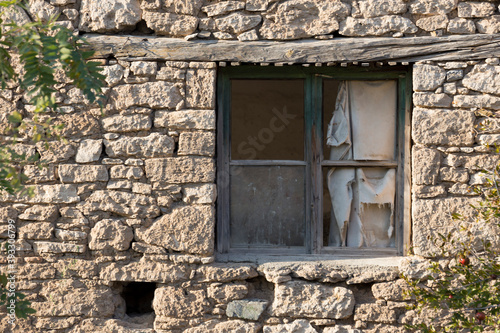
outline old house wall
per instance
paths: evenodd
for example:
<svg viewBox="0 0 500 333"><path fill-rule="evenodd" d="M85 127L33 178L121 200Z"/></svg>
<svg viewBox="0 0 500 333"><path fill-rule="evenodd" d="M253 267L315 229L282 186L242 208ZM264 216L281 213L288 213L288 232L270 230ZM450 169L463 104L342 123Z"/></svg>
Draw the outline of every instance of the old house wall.
<svg viewBox="0 0 500 333"><path fill-rule="evenodd" d="M29 155L38 154L49 166L41 170L29 164L23 168L36 192L33 197L3 195L0 204L0 237L6 242L9 220L16 224L16 289L26 294L37 312L27 320L18 320L16 328L9 324L3 308L0 329L4 332L294 332L404 332L403 325L419 319L405 309L408 301L401 273L420 278L425 274L425 259L435 251L428 237L451 224L451 213L466 207L476 196L468 187L485 182L480 169L495 167L499 157L483 145L500 143L500 124L490 116L500 109L499 59L494 58L454 61L423 61L407 65L413 77L412 146L412 244L416 257L349 259L324 257L319 260L290 259L285 262L217 262L215 257L216 147L216 100L217 62L110 57L101 59L107 79L105 109L89 104L73 86L61 81L57 98L63 114L52 114L64 127L62 134L68 142L52 141L47 149L43 144L33 145L25 132L15 149ZM170 37L236 39L241 41L370 36L399 37L458 34L496 34L500 29L498 1L469 2L453 0L373 1L286 1L258 0L211 2L202 0L31 1L31 15L61 14L59 20L68 27L101 34L150 33ZM153 313L133 318L126 315L127 300L123 291L130 282L151 282L154 288ZM20 90L15 87L1 91L2 145L10 140L5 115L17 108L27 119L33 116ZM1 256L2 271L8 271L7 256Z"/></svg>

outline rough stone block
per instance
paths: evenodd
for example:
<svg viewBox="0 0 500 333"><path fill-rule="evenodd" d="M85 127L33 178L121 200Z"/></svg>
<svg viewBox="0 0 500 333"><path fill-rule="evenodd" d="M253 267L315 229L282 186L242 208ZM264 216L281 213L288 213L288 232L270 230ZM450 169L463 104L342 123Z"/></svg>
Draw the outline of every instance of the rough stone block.
<svg viewBox="0 0 500 333"><path fill-rule="evenodd" d="M448 194L444 185L414 185L412 190L413 190L414 195L418 198L429 198L444 197Z"/></svg>
<svg viewBox="0 0 500 333"><path fill-rule="evenodd" d="M136 179L140 179L143 176L144 172L142 168L140 167L118 165L116 166L112 166L110 169L110 177L113 178Z"/></svg>
<svg viewBox="0 0 500 333"><path fill-rule="evenodd" d="M229 301L241 299L245 297L248 293L248 286L243 283L233 283L220 285L219 283L209 285L208 290L207 288L208 297L213 299L220 303L228 303Z"/></svg>
<svg viewBox="0 0 500 333"><path fill-rule="evenodd" d="M426 31L434 31L440 29L446 29L447 26L449 21L447 15L443 14L441 15L436 15L425 17L420 18L416 21L416 25L420 28Z"/></svg>
<svg viewBox="0 0 500 333"><path fill-rule="evenodd" d="M280 333L291 332L312 333L317 333L318 331L312 327L308 320L302 319L298 319L289 323L270 326L264 326L263 333Z"/></svg>
<svg viewBox="0 0 500 333"><path fill-rule="evenodd" d="M477 91L491 94L498 95L500 90L500 66L495 66L484 64L479 65L475 65L471 71L465 75L462 81L463 84L466 88Z"/></svg>
<svg viewBox="0 0 500 333"><path fill-rule="evenodd" d="M283 2L273 7L264 15L264 20L259 32L263 39L280 40L290 40L311 37L317 35L322 35L329 34L339 29L339 22L350 14L350 5L337 1L326 1L317 0L313 1L301 0L294 0Z"/></svg>
<svg viewBox="0 0 500 333"><path fill-rule="evenodd" d="M358 3L358 8L354 9L353 7L353 15L361 15L365 18L375 17L388 15L401 14L405 13L407 9L407 3L402 0L389 0L379 1L363 0L359 0Z"/></svg>
<svg viewBox="0 0 500 333"><path fill-rule="evenodd" d="M397 322L397 313L395 310L388 307L375 304L361 304L356 307L354 319L357 320L372 322L389 323L393 323Z"/></svg>
<svg viewBox="0 0 500 333"><path fill-rule="evenodd" d="M88 139L86 140L82 140L79 145L75 159L76 163L86 163L93 162L98 160L102 152L102 139L94 140Z"/></svg>
<svg viewBox="0 0 500 333"><path fill-rule="evenodd" d="M61 136L74 139L88 137L96 137L100 135L101 131L99 120L95 117L88 113L75 113L71 114L63 115L57 118L54 123L56 125L62 125L64 126L60 132ZM58 154L57 150L55 150Z"/></svg>
<svg viewBox="0 0 500 333"><path fill-rule="evenodd" d="M458 5L458 17L467 18L473 18L486 17L490 16L495 13L496 8L495 4L490 2L460 2Z"/></svg>
<svg viewBox="0 0 500 333"><path fill-rule="evenodd" d="M381 36L388 33L414 33L418 31L418 29L412 21L403 17L395 15L387 15L387 16L372 18L358 18L360 19L349 17L340 23L339 30L339 34L346 36Z"/></svg>
<svg viewBox="0 0 500 333"><path fill-rule="evenodd" d="M218 29L223 32L235 34L240 34L245 31L247 31L255 27L262 21L262 16L258 15L245 14L240 12L236 12L224 17L216 18L215 22Z"/></svg>
<svg viewBox="0 0 500 333"><path fill-rule="evenodd" d="M143 157L148 158L170 156L173 154L175 143L172 137L158 133L152 133L145 137L131 137L123 136L115 140L104 140L105 150L107 155L113 158L120 157Z"/></svg>
<svg viewBox="0 0 500 333"><path fill-rule="evenodd" d="M147 178L154 182L157 181L162 181L172 183L212 183L215 178L215 164L213 159L208 157L172 157L170 158L154 159L146 160L146 164L145 168Z"/></svg>
<svg viewBox="0 0 500 333"><path fill-rule="evenodd" d="M130 64L130 69L135 75L140 76L152 76L156 75L158 66L156 62L148 61L135 61Z"/></svg>
<svg viewBox="0 0 500 333"><path fill-rule="evenodd" d="M478 21L476 23L477 28L479 33L494 34L499 32L500 30L500 15L493 15L489 17Z"/></svg>
<svg viewBox="0 0 500 333"><path fill-rule="evenodd" d="M48 222L30 222L26 223L18 227L18 235L20 239L48 240L52 237L54 229L53 223Z"/></svg>
<svg viewBox="0 0 500 333"><path fill-rule="evenodd" d="M271 309L271 313L275 316L294 317L325 318L343 319L352 315L354 309L355 301L352 291L342 287L334 287L313 283L297 281L291 281L283 284L276 285L274 299Z"/></svg>
<svg viewBox="0 0 500 333"><path fill-rule="evenodd" d="M190 110L186 111L178 111L174 112L162 111L157 111L155 114L154 127L167 127L171 130L181 129L182 130L188 129L207 130L215 130L215 111L211 110Z"/></svg>
<svg viewBox="0 0 500 333"><path fill-rule="evenodd" d="M34 183L39 183L48 182L56 180L55 171L55 167L52 165L43 166L31 165L26 165L23 169L23 173L28 177L27 182L31 184Z"/></svg>
<svg viewBox="0 0 500 333"><path fill-rule="evenodd" d="M75 145L71 143L65 144L60 141L54 141L50 142L38 142L35 147L40 154L40 160L45 163L58 163L63 162L68 160L74 156L76 152Z"/></svg>
<svg viewBox="0 0 500 333"><path fill-rule="evenodd" d="M214 229L215 219L213 206L188 206L186 207L176 207L169 213L156 220L150 227L142 227L136 231L137 237L145 243L154 245L161 246L167 249L195 254L212 254L214 249Z"/></svg>
<svg viewBox="0 0 500 333"><path fill-rule="evenodd" d="M77 194L75 185L33 185L34 191L34 196L30 197L23 195L12 195L6 194L0 195L0 200L6 202L22 202L36 204L51 204L66 203L66 204L79 202L80 198Z"/></svg>
<svg viewBox="0 0 500 333"><path fill-rule="evenodd" d="M457 81L463 78L463 70L459 69L454 69L447 71L446 77L446 81L450 82L455 81Z"/></svg>
<svg viewBox="0 0 500 333"><path fill-rule="evenodd" d="M441 181L443 181L465 183L469 181L469 175L466 169L461 168L443 167L445 168L441 168L439 172Z"/></svg>
<svg viewBox="0 0 500 333"><path fill-rule="evenodd" d="M413 123L412 138L417 143L429 145L460 146L471 146L474 142L474 136L473 129L475 118L474 114L470 111L438 109L429 109L415 108L413 114Z"/></svg>
<svg viewBox="0 0 500 333"><path fill-rule="evenodd" d="M225 320L221 322L218 320L209 320L197 326L189 328L183 331L183 333L196 333L200 332L209 333L230 332L247 333L256 333L260 332L261 326L259 323L252 323L246 322L242 320Z"/></svg>
<svg viewBox="0 0 500 333"><path fill-rule="evenodd" d="M232 301L227 305L226 314L228 317L249 320L257 321L265 310L267 308L268 302L267 300L250 299L248 300L238 300Z"/></svg>
<svg viewBox="0 0 500 333"><path fill-rule="evenodd" d="M179 146L178 155L190 155L215 156L215 133L211 132L184 132L180 134L179 141Z"/></svg>
<svg viewBox="0 0 500 333"><path fill-rule="evenodd" d="M123 251L130 248L130 244L134 237L132 228L126 225L120 220L105 219L98 222L95 225L91 230L89 237L89 249L94 250L104 250L113 249L119 251Z"/></svg>
<svg viewBox="0 0 500 333"><path fill-rule="evenodd" d="M453 97L453 106L457 107L466 108L484 108L496 110L500 110L500 97L494 96L487 94L481 95L457 95Z"/></svg>
<svg viewBox="0 0 500 333"><path fill-rule="evenodd" d="M156 288L153 303L154 312L160 315L177 318L186 318L203 316L204 314L208 312L210 305L206 297L206 294L204 290L186 290L180 287L168 286Z"/></svg>
<svg viewBox="0 0 500 333"><path fill-rule="evenodd" d="M423 147L421 146L414 146L412 154L412 167L413 183L419 185L433 185L437 183L440 168L441 156L438 150Z"/></svg>
<svg viewBox="0 0 500 333"><path fill-rule="evenodd" d="M208 266L200 266L196 272L196 276L203 282L222 282L222 283L234 281L245 280L253 278L258 276L259 274L253 266L248 264L215 264Z"/></svg>
<svg viewBox="0 0 500 333"><path fill-rule="evenodd" d="M447 29L448 32L452 34L471 34L475 33L476 27L474 21L468 19L460 18L455 18L450 20Z"/></svg>
<svg viewBox="0 0 500 333"><path fill-rule="evenodd" d="M434 90L443 84L446 78L446 71L440 67L431 65L423 64L417 64L413 66L413 89L417 91L427 91Z"/></svg>
<svg viewBox="0 0 500 333"><path fill-rule="evenodd" d="M201 185L188 185L183 188L183 201L189 204L214 204L217 195L216 188L216 184L203 184Z"/></svg>
<svg viewBox="0 0 500 333"><path fill-rule="evenodd" d="M62 182L67 183L79 183L90 182L105 181L109 180L107 168L102 165L89 165L67 164L63 165L59 165L58 170L59 177Z"/></svg>
<svg viewBox="0 0 500 333"><path fill-rule="evenodd" d="M410 2L409 12L412 14L445 14L449 13L457 7L457 0L414 0Z"/></svg>
<svg viewBox="0 0 500 333"><path fill-rule="evenodd" d="M92 32L90 31L103 33L116 32L133 28L141 19L142 10L140 8L140 2L137 0L105 0L97 2L90 0L83 0L81 5L80 14L80 24L79 29L83 31Z"/></svg>
<svg viewBox="0 0 500 333"><path fill-rule="evenodd" d="M92 193L79 207L85 215L90 215L97 211L110 212L120 216L135 218L150 218L158 216L160 213L158 206L156 206L154 199L150 197L142 195L118 191L110 191L100 190Z"/></svg>
<svg viewBox="0 0 500 333"><path fill-rule="evenodd" d="M87 239L88 235L86 232L80 231L75 231L60 229L55 229L55 237L60 240L63 241L76 241L80 242L88 240Z"/></svg>
<svg viewBox="0 0 500 333"><path fill-rule="evenodd" d="M86 245L78 244L67 243L53 242L33 242L33 249L35 254L39 255L45 253L59 254L64 253L84 253L86 250Z"/></svg>
<svg viewBox="0 0 500 333"><path fill-rule="evenodd" d="M112 94L115 100L116 107L120 109L125 109L132 106L142 106L154 108L175 108L179 102L183 101L183 85L179 83L175 83L164 81L159 81L155 82L150 82L139 84L122 85L114 87Z"/></svg>
<svg viewBox="0 0 500 333"><path fill-rule="evenodd" d="M186 15L170 13L148 12L143 12L143 19L145 20L148 27L153 30L159 35L169 36L176 37L183 37L193 33L196 30L199 20L197 17Z"/></svg>
<svg viewBox="0 0 500 333"><path fill-rule="evenodd" d="M439 94L426 92L415 92L413 95L413 102L415 106L428 107L450 107L452 103L452 98L446 94L442 93Z"/></svg>
<svg viewBox="0 0 500 333"><path fill-rule="evenodd" d="M372 292L375 298L379 299L383 299L387 301L404 301L412 298L406 293L409 291L409 287L405 280L401 279L393 282L377 283L372 285Z"/></svg>
<svg viewBox="0 0 500 333"><path fill-rule="evenodd" d="M216 71L211 69L189 69L186 74L186 104L188 108L214 109L215 105L215 83Z"/></svg>
<svg viewBox="0 0 500 333"><path fill-rule="evenodd" d="M117 64L109 66L102 66L103 70L102 74L106 76L105 80L109 87L112 87L116 85L121 81L124 76L124 69L121 65Z"/></svg>
<svg viewBox="0 0 500 333"><path fill-rule="evenodd" d="M170 263L161 263L150 261L142 261L138 262L133 262L125 264L112 262L109 266L102 267L99 271L101 280L108 281L116 281L133 282L131 281L144 282L173 283L187 280L189 276L186 266L178 265L174 265Z"/></svg>
<svg viewBox="0 0 500 333"><path fill-rule="evenodd" d="M102 119L102 125L104 130L111 132L128 132L149 130L151 128L152 124L150 117L148 115L140 114L134 114L132 115L115 115Z"/></svg>

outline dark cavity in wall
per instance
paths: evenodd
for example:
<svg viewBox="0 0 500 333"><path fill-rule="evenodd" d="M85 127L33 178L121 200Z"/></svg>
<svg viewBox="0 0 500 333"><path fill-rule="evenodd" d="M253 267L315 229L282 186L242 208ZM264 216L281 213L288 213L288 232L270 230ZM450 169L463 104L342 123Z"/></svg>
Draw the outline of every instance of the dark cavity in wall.
<svg viewBox="0 0 500 333"><path fill-rule="evenodd" d="M156 283L144 282L131 282L127 284L124 284L122 290L121 295L125 302L126 308L125 313L130 317L140 316L153 313L152 304L156 287Z"/></svg>

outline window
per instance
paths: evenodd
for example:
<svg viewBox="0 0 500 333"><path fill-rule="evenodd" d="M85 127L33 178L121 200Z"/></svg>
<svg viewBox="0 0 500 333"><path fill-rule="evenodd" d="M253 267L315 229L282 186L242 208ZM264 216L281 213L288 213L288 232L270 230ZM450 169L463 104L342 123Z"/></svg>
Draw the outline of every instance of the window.
<svg viewBox="0 0 500 333"><path fill-rule="evenodd" d="M410 89L407 72L402 67L389 71L385 68L281 67L242 66L221 68L218 83L218 206L217 245L219 253L296 254L402 254L409 238L409 196L408 192L409 166L405 158L409 153L408 133L409 121L409 99L405 96Z"/></svg>

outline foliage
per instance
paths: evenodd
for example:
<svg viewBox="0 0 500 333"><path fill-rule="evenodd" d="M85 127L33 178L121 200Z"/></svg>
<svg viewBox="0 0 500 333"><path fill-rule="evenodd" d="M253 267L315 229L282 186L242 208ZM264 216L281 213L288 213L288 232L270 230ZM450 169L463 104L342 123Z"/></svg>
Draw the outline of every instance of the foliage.
<svg viewBox="0 0 500 333"><path fill-rule="evenodd" d="M0 306L12 304L15 304L13 308L14 308L15 317L20 318L27 318L29 314L35 313L35 310L30 307L31 303L25 299L25 295L19 292L9 290L9 283L7 275L2 273L0 276Z"/></svg>
<svg viewBox="0 0 500 333"><path fill-rule="evenodd" d="M88 61L94 52L81 50L85 42L66 28L56 24L56 17L52 17L46 23L39 19L35 19L31 22L20 25L16 22L4 21L6 11L23 10L25 2L18 0L0 1L0 8L4 10L0 14L0 85L2 89L16 87L25 93L25 98L33 108L32 116L29 122L24 119L22 111L18 110L9 115L11 142L15 143L20 131L28 131L32 144L56 135L62 126L52 125L51 112L57 111L56 94L56 86L61 83L55 74L59 71L64 73L64 79L79 89L90 103L100 103L104 76L100 73L99 62ZM23 182L26 178L21 172L21 166L34 160L27 160L28 156L17 152L12 146L2 145L0 149L0 191L4 190L12 194L23 189Z"/></svg>
<svg viewBox="0 0 500 333"><path fill-rule="evenodd" d="M419 313L423 313L427 310L434 309L436 314L435 320L431 320L406 327L424 332L500 332L500 255L499 251L500 223L500 193L498 188L500 165L494 170L484 173L486 182L483 186L472 189L481 197L478 205L471 206L476 214L473 221L459 214L452 214L454 223L447 233L440 233L438 239L433 239L434 243L440 250L439 256L431 261L427 279L423 281L406 279L410 286L410 293L415 299L414 309Z"/></svg>

